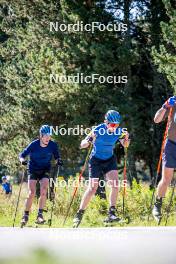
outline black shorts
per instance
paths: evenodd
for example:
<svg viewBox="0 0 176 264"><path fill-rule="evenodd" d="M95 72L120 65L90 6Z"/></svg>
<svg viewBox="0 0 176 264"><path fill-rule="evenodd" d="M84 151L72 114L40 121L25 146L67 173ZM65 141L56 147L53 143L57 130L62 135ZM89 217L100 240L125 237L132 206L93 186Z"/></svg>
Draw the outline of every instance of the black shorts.
<svg viewBox="0 0 176 264"><path fill-rule="evenodd" d="M108 172L113 170L117 170L117 161L115 156L113 155L110 159L106 160L103 160L93 157L89 160L89 177L92 178L101 178L103 174L109 173Z"/></svg>
<svg viewBox="0 0 176 264"><path fill-rule="evenodd" d="M44 178L45 178L49 179L50 175L50 171L48 170L40 170L36 171L28 172L28 180L37 180L39 181L43 179Z"/></svg>

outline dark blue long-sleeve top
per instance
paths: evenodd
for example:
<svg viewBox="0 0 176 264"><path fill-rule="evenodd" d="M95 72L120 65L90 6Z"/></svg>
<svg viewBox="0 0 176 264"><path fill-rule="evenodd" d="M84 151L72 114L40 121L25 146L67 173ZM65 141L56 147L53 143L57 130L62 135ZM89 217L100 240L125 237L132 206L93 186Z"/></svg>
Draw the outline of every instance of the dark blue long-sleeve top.
<svg viewBox="0 0 176 264"><path fill-rule="evenodd" d="M41 147L40 144L40 140L38 139L32 142L20 153L19 157L25 158L28 156L29 156L29 160L28 164L29 172L32 172L40 170L49 170L51 166L51 162L53 155L55 160L61 159L60 158L59 149L57 143L51 140L49 142L47 146L45 147Z"/></svg>

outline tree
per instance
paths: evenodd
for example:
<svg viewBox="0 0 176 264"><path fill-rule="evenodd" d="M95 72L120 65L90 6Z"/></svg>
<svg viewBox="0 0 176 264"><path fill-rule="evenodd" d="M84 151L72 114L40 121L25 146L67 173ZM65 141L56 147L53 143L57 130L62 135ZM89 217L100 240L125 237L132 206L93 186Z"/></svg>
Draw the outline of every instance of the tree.
<svg viewBox="0 0 176 264"><path fill-rule="evenodd" d="M176 72L176 9L174 2L173 2L169 0L162 0L165 5L169 19L169 22L167 23L162 22L161 24L163 36L164 41L163 42L161 46L160 44L160 49L158 52L156 48L153 48L153 55L155 62L159 67L159 71L165 74L175 92L176 88L176 78L175 80Z"/></svg>

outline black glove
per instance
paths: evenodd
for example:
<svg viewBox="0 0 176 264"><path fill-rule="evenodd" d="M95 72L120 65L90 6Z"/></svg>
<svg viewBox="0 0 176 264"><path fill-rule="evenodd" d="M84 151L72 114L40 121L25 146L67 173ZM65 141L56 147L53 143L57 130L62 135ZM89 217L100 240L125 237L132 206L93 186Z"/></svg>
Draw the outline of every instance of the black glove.
<svg viewBox="0 0 176 264"><path fill-rule="evenodd" d="M63 161L60 159L58 159L58 163L57 161L58 166L63 166Z"/></svg>
<svg viewBox="0 0 176 264"><path fill-rule="evenodd" d="M26 166L28 162L25 160L21 162L21 164Z"/></svg>

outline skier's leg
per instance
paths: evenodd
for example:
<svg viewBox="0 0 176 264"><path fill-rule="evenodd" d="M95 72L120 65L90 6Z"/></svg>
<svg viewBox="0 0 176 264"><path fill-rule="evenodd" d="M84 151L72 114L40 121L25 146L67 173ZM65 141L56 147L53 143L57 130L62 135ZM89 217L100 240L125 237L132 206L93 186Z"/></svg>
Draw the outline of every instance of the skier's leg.
<svg viewBox="0 0 176 264"><path fill-rule="evenodd" d="M173 175L174 169L172 168L168 168L164 166L162 168L162 178L158 185L157 192L157 194L154 206L152 213L155 218L157 219L158 218L156 217L161 218L161 212L162 202L162 198L165 196L167 189L171 182Z"/></svg>
<svg viewBox="0 0 176 264"><path fill-rule="evenodd" d="M28 187L29 191L28 198L26 200L25 207L25 211L30 211L34 197L35 197L36 187L36 185L37 181L35 180L29 180L28 183Z"/></svg>
<svg viewBox="0 0 176 264"><path fill-rule="evenodd" d="M116 204L118 193L118 171L116 170L111 170L113 171L109 171L106 175L107 183L109 188L110 186L111 190L109 198L109 202L110 206L115 206Z"/></svg>
<svg viewBox="0 0 176 264"><path fill-rule="evenodd" d="M73 221L74 222L74 226L78 227L78 226L81 222L84 212L88 205L92 197L96 192L98 187L99 181L99 179L102 173L102 168L101 164L97 159L93 158L92 157L89 161L89 184L82 198L81 203L79 209L76 214Z"/></svg>
<svg viewBox="0 0 176 264"><path fill-rule="evenodd" d="M46 221L43 218L43 209L45 205L47 196L47 191L49 183L49 179L47 178L42 178L40 181L40 191L39 206L37 220L38 223L43 223Z"/></svg>
<svg viewBox="0 0 176 264"><path fill-rule="evenodd" d="M90 178L89 180L89 184L87 190L85 192L81 201L80 208L81 210L85 210L92 197L96 192L97 188L98 188L99 178Z"/></svg>
<svg viewBox="0 0 176 264"><path fill-rule="evenodd" d="M108 188L109 186L111 189L110 195L109 198L110 208L109 206L108 216L105 220L105 222L120 221L120 217L119 219L116 215L116 207L115 209L118 193L118 174L117 170L110 170L106 175Z"/></svg>
<svg viewBox="0 0 176 264"><path fill-rule="evenodd" d="M159 198L164 197L168 187L170 185L173 175L174 169L172 168L168 168L163 166L162 171L162 178L158 185L157 192L157 197Z"/></svg>
<svg viewBox="0 0 176 264"><path fill-rule="evenodd" d="M163 153L162 158L162 176L161 180L158 185L157 190L156 199L152 213L154 217L157 221L160 220L162 215L161 216L162 199L165 195L168 187L172 179L174 171L174 168L176 168L176 143L168 139L166 142Z"/></svg>
<svg viewBox="0 0 176 264"><path fill-rule="evenodd" d="M29 216L29 212L31 208L33 200L35 196L36 188L36 182L38 181L34 180L29 180L28 183L28 188L29 190L28 197L25 202L25 206L24 215L23 215L21 223L26 224L28 220Z"/></svg>
<svg viewBox="0 0 176 264"><path fill-rule="evenodd" d="M75 216L73 222L76 227L80 224L85 210L93 195L95 194L98 187L99 182L99 178L89 178L89 184L86 191L85 192L82 198L81 202L80 207Z"/></svg>
<svg viewBox="0 0 176 264"><path fill-rule="evenodd" d="M40 180L40 192L39 205L39 209L43 209L45 205L47 196L47 191L49 183L49 179L48 178L44 178Z"/></svg>

